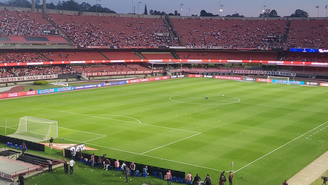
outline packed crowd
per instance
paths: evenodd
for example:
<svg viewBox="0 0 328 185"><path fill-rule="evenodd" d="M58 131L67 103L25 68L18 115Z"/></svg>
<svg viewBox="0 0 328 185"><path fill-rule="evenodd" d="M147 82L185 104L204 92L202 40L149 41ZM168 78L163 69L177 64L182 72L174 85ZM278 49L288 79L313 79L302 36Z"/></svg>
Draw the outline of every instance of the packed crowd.
<svg viewBox="0 0 328 185"><path fill-rule="evenodd" d="M5 52L6 53L0 53L0 63L14 63L31 62L41 62L45 61L45 59L37 53L33 52L18 52L14 53L14 52L9 53Z"/></svg>
<svg viewBox="0 0 328 185"><path fill-rule="evenodd" d="M266 42L266 37L285 34L286 29L285 27L286 21L280 20L272 20L268 21L258 20L228 20L206 19L183 19L173 18L171 19L181 38L185 45L200 46L208 47L209 46L221 46L224 48L265 48L269 46L269 42Z"/></svg>
<svg viewBox="0 0 328 185"><path fill-rule="evenodd" d="M78 66L70 66L68 65L64 66L42 67L31 67L9 68L0 68L0 77L3 78L11 77L28 76L42 75L59 74L67 74L65 75L74 74L81 74L84 72L106 72L127 71L144 71L149 70L149 68L142 65L136 64L110 64L106 65L100 65Z"/></svg>
<svg viewBox="0 0 328 185"><path fill-rule="evenodd" d="M154 47L175 45L176 41L172 40L167 36L161 36L162 33L168 34L169 30L164 23L162 19L148 18L119 17L88 16L81 15L48 14L49 16L76 44L81 47L92 46L127 46L136 47L141 46Z"/></svg>
<svg viewBox="0 0 328 185"><path fill-rule="evenodd" d="M0 77L3 78L11 77L28 76L44 75L59 74L76 74L76 71L73 70L71 66L65 66L61 67L57 66L52 66L54 67L37 67L19 68L12 68L8 69L4 68L0 68Z"/></svg>
<svg viewBox="0 0 328 185"><path fill-rule="evenodd" d="M55 29L53 25L51 25L49 21L43 18L42 14L40 13L26 12L16 11L0 10L0 25L1 23L0 31L0 35L3 36L45 36L48 34L43 30L50 30Z"/></svg>
<svg viewBox="0 0 328 185"><path fill-rule="evenodd" d="M328 48L328 43L326 38L328 29L327 20L273 20L237 19L223 20L211 18L170 18L172 25L167 27L162 18L147 18L116 16L96 16L80 15L60 14L48 13L49 18L39 13L16 11L0 10L0 21L1 25L0 32L0 36L43 36L47 35L49 30L53 30L56 28L49 22L53 20L57 27L62 29L66 34L76 45L81 47L96 46L140 47L180 46L181 45L177 38L171 38L170 35L171 26L173 26L185 46L210 47L217 47L230 49L241 48L251 48L266 49L271 47L286 48L292 47L299 48ZM287 40L283 42L282 38L287 33Z"/></svg>

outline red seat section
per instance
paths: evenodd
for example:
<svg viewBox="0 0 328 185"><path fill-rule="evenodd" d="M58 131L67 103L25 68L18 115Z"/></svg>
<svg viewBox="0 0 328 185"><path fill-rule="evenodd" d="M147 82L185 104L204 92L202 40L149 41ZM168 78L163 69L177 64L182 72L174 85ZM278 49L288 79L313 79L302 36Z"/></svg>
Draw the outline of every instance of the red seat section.
<svg viewBox="0 0 328 185"><path fill-rule="evenodd" d="M287 41L290 47L295 48L328 48L328 21L326 20L292 20L288 36L288 40Z"/></svg>
<svg viewBox="0 0 328 185"><path fill-rule="evenodd" d="M294 52L290 52L289 55L288 53L284 59L284 60L291 61L308 61L323 62L327 62L328 60L328 54L326 53L312 53Z"/></svg>
<svg viewBox="0 0 328 185"><path fill-rule="evenodd" d="M170 52L142 52L142 55L147 59L174 59L174 58L171 54Z"/></svg>
<svg viewBox="0 0 328 185"><path fill-rule="evenodd" d="M278 53L276 52L231 52L227 52L199 51L177 51L178 56L182 59L225 59L230 60L228 59L235 60L246 60L250 59L255 60L277 60Z"/></svg>
<svg viewBox="0 0 328 185"><path fill-rule="evenodd" d="M155 47L172 45L173 41L168 37L159 36L157 33L169 33L169 30L164 23L163 18L148 18L126 17L93 16L83 15L52 14L48 14L51 18L59 27L63 29L66 33L77 45L82 47L89 46L117 46L136 47L140 46L147 47Z"/></svg>
<svg viewBox="0 0 328 185"><path fill-rule="evenodd" d="M86 72L86 73L95 72L110 72L129 71L145 71L150 69L148 68L138 64L106 64L108 65L103 65L85 66L73 66L72 69L77 72L81 73Z"/></svg>
<svg viewBox="0 0 328 185"><path fill-rule="evenodd" d="M268 36L281 35L285 33L285 29L286 21L284 20L230 20L208 19L199 18L195 19L191 19L171 18L172 21L175 28L176 29L185 45L200 46L221 46L225 48L249 48L268 47L268 43L261 41Z"/></svg>
<svg viewBox="0 0 328 185"><path fill-rule="evenodd" d="M14 63L31 62L42 62L47 60L45 59L37 53L33 52L11 52L7 53L7 52L5 53L0 53L0 63Z"/></svg>
<svg viewBox="0 0 328 185"><path fill-rule="evenodd" d="M101 53L105 56L110 60L117 60L128 59L126 60L133 59L140 59L137 55L130 51L102 51Z"/></svg>
<svg viewBox="0 0 328 185"><path fill-rule="evenodd" d="M82 51L76 52L78 51L72 52L68 52L65 51L61 52L42 52L43 55L48 58L52 61L76 61L95 60L105 60L105 58L98 52L91 51L89 52L80 52Z"/></svg>
<svg viewBox="0 0 328 185"><path fill-rule="evenodd" d="M28 12L16 11L0 10L0 24L1 22L0 35L3 36L46 36L49 34L42 32L45 30L53 30L56 28L46 19L45 19L41 13Z"/></svg>

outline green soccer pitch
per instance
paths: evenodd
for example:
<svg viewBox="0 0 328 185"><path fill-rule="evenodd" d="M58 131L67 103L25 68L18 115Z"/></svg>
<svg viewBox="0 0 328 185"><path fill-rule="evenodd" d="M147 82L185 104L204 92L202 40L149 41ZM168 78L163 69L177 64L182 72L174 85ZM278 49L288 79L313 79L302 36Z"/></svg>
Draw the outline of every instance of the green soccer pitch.
<svg viewBox="0 0 328 185"><path fill-rule="evenodd" d="M86 146L99 149L95 154L100 155L106 153L108 157L166 168L190 172L194 175L198 172L203 179L208 172L212 178L214 184L218 183L219 174L223 171L232 171L231 162L234 162L235 184L264 184L268 185L280 184L291 177L327 150L328 114L328 89L321 87L242 82L211 79L186 78L126 85L79 91L4 100L0 100L0 134L4 134L5 117L8 121L7 134L13 133L17 128L19 117L30 116L59 121L59 138L55 139L55 143L86 143Z"/></svg>

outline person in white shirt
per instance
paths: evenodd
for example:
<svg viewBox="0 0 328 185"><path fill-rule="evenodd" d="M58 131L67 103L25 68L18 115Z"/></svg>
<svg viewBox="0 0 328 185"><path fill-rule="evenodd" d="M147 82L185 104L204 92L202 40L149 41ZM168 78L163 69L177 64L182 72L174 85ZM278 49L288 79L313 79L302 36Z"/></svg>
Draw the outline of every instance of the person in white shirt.
<svg viewBox="0 0 328 185"><path fill-rule="evenodd" d="M69 163L70 167L70 174L73 174L75 162L72 158Z"/></svg>

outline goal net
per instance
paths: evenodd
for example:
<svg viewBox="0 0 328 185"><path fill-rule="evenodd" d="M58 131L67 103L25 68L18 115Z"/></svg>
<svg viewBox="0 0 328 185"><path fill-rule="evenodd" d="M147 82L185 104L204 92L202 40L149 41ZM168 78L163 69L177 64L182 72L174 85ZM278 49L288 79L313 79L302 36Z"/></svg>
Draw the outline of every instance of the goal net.
<svg viewBox="0 0 328 185"><path fill-rule="evenodd" d="M274 80L275 80L275 83L287 84L288 85L290 84L289 81L290 78L289 77L285 77L271 76L267 76L267 83L269 83Z"/></svg>
<svg viewBox="0 0 328 185"><path fill-rule="evenodd" d="M35 117L26 116L19 119L19 124L17 129L15 133L9 136L13 137L30 141L37 142L49 140L51 137L56 138L58 137L58 122L53 120L44 119Z"/></svg>

